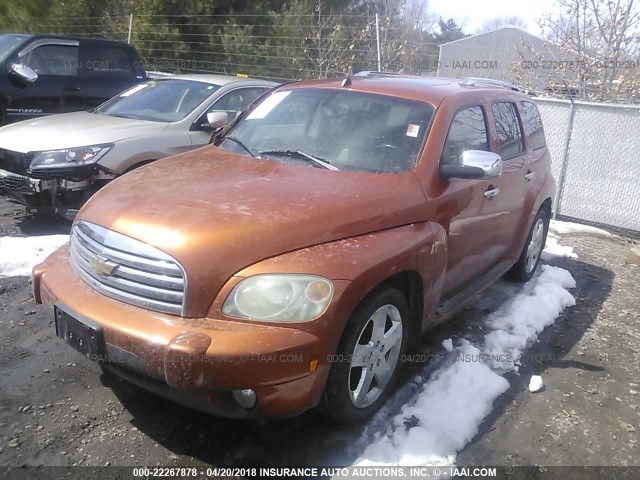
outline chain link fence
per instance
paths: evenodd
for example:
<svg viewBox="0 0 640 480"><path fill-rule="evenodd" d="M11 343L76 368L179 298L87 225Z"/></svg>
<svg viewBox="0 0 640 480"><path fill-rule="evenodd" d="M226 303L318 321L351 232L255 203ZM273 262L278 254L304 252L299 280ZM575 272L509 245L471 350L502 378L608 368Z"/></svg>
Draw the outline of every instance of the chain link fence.
<svg viewBox="0 0 640 480"><path fill-rule="evenodd" d="M605 225L640 233L640 183L635 176L640 148L640 107L636 106L590 103L551 99L536 99L543 120L547 142L553 161L553 173L558 183L558 190L555 208L556 214L581 220L586 222Z"/></svg>

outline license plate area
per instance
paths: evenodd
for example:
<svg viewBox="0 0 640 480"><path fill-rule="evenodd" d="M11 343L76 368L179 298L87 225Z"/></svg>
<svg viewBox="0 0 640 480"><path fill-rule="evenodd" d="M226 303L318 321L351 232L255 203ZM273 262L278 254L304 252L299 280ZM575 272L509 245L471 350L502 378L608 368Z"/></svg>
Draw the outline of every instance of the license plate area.
<svg viewBox="0 0 640 480"><path fill-rule="evenodd" d="M56 335L91 360L102 363L105 360L104 355L104 344L101 327L94 325L90 325L88 322L82 321L70 315L64 311L56 307L54 310L55 314L55 321Z"/></svg>

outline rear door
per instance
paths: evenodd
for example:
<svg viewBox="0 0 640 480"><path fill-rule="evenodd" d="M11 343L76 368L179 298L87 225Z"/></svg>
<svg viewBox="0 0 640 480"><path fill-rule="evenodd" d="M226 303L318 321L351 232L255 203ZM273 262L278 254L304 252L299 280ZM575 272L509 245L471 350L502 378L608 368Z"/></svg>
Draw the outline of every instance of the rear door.
<svg viewBox="0 0 640 480"><path fill-rule="evenodd" d="M513 246L519 243L519 239L522 235L522 228L521 221L527 193L527 182L525 176L525 169L528 154L525 141L525 136L517 101L496 99L491 105L491 111L493 119L491 123L494 139L493 151L501 156L503 162L502 175L495 181L500 193L494 197L494 202L487 205L486 214L495 216L497 220L495 223L496 229L493 233L491 243L486 246L488 255L494 264L504 259L513 253Z"/></svg>
<svg viewBox="0 0 640 480"><path fill-rule="evenodd" d="M547 154L545 135L541 118L538 110L535 104L529 101L521 101L520 106L523 123L528 134L529 144L529 151L525 159L525 168L526 166L525 179L531 189L535 185L537 180L542 179L547 171L548 165L545 164L545 157Z"/></svg>
<svg viewBox="0 0 640 480"><path fill-rule="evenodd" d="M81 110L84 105L78 91L79 51L79 44L78 40L56 39L45 39L39 38L25 46L18 54L19 63L29 66L39 75L34 83L12 84L7 92L6 111L6 118L8 122L12 122L28 119L37 116Z"/></svg>
<svg viewBox="0 0 640 480"><path fill-rule="evenodd" d="M142 76L137 75L137 59L132 54L130 49L123 45L87 40L83 40L80 45L80 76L79 93L83 100L86 109L94 108L134 85L144 80Z"/></svg>

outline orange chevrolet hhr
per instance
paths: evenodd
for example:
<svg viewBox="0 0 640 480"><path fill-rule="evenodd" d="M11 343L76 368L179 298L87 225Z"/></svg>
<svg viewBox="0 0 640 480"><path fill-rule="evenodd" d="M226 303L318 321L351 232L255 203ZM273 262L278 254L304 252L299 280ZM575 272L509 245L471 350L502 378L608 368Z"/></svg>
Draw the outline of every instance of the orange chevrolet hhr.
<svg viewBox="0 0 640 480"><path fill-rule="evenodd" d="M282 86L256 101L214 139L215 144L138 169L105 186L82 208L73 225L70 242L33 270L34 298L52 307L57 335L103 367L143 387L188 406L226 416L245 418L292 416L315 406L341 423L356 423L368 420L390 394L406 353L415 348L422 332L448 318L477 293L504 275L525 282L533 276L544 246L555 188L541 120L532 99L506 83L476 78L453 80L364 72L345 79L301 82Z"/></svg>

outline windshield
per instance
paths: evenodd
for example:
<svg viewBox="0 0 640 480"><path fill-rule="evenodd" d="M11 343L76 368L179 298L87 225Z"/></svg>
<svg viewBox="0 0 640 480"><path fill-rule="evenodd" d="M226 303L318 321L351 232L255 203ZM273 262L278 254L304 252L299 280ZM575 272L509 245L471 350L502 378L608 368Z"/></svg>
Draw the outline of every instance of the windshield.
<svg viewBox="0 0 640 480"><path fill-rule="evenodd" d="M322 164L309 160L308 155L341 170L387 173L405 172L412 169L416 164L434 109L430 104L383 95L358 92L347 90L303 88L286 91L277 91L265 98L229 132L221 144L222 148L238 153L248 154L278 161L322 168Z"/></svg>
<svg viewBox="0 0 640 480"><path fill-rule="evenodd" d="M111 99L96 109L96 113L115 116L160 122L174 122L184 119L214 93L221 86L198 81L171 79L163 79L145 82L134 87Z"/></svg>
<svg viewBox="0 0 640 480"><path fill-rule="evenodd" d="M23 35L0 35L0 61L4 61L11 52L19 45L25 40L30 37Z"/></svg>

